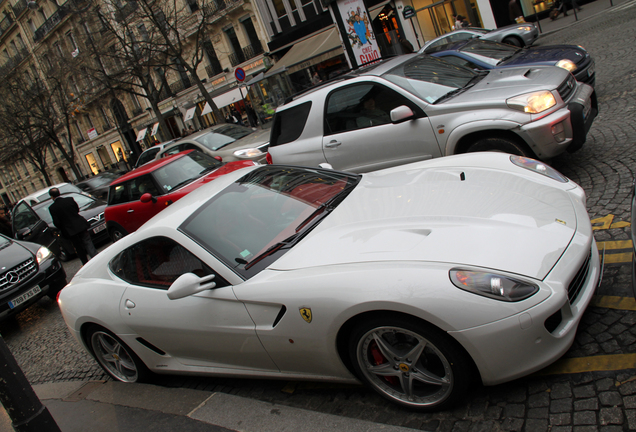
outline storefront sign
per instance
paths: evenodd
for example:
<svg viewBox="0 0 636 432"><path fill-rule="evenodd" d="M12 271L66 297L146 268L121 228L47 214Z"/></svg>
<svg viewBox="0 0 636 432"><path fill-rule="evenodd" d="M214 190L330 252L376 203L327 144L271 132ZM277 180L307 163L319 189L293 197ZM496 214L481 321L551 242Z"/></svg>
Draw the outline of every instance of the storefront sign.
<svg viewBox="0 0 636 432"><path fill-rule="evenodd" d="M224 76L212 81L212 85L215 86L216 86L225 82L226 81L226 77Z"/></svg>
<svg viewBox="0 0 636 432"><path fill-rule="evenodd" d="M89 139L92 139L97 138L98 134L95 128L92 128L87 131L87 132Z"/></svg>
<svg viewBox="0 0 636 432"><path fill-rule="evenodd" d="M404 19L408 19L414 17L416 14L415 10L412 6L408 5L406 6L404 6L402 13L403 13L403 17Z"/></svg>
<svg viewBox="0 0 636 432"><path fill-rule="evenodd" d="M346 34L342 38L352 48L354 55L354 60L358 66L379 59L380 55L373 29L365 6L363 0L338 0L337 4L344 26Z"/></svg>
<svg viewBox="0 0 636 432"><path fill-rule="evenodd" d="M262 58L259 60L254 62L243 66L243 68L246 72L247 71L262 65L264 64L264 60Z"/></svg>

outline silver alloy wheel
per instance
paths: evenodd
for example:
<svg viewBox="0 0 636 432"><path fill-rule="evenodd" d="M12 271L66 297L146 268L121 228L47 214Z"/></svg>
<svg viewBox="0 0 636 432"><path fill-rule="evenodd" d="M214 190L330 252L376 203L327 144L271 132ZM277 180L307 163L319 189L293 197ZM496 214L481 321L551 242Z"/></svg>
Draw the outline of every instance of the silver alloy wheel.
<svg viewBox="0 0 636 432"><path fill-rule="evenodd" d="M450 363L444 354L434 345L420 334L403 328L389 326L374 328L363 335L359 340L356 351L358 364L369 383L380 392L402 404L414 407L423 407L440 404L450 396L453 390L454 382L453 372Z"/></svg>
<svg viewBox="0 0 636 432"><path fill-rule="evenodd" d="M91 344L95 356L102 367L115 378L123 382L137 382L139 377L137 368L133 359L126 346L107 332L97 330L91 336Z"/></svg>
<svg viewBox="0 0 636 432"><path fill-rule="evenodd" d="M116 242L120 240L125 236L121 231L117 229L113 229L112 232L112 236L113 242Z"/></svg>

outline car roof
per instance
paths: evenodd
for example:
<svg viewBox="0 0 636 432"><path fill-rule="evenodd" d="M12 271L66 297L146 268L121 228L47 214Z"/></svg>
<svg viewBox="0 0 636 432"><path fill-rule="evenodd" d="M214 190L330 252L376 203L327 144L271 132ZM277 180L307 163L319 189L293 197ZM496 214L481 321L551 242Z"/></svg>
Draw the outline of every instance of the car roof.
<svg viewBox="0 0 636 432"><path fill-rule="evenodd" d="M116 185L131 179L150 173L168 164L176 159L180 158L192 151L193 150L189 150L152 161L147 163L114 180L111 184L111 186Z"/></svg>
<svg viewBox="0 0 636 432"><path fill-rule="evenodd" d="M27 203L31 200L37 200L39 196L43 195L49 191L54 188L59 188L63 186L69 185L75 187L77 187L76 186L70 183L64 182L65 183L61 183L46 187L35 192L21 199L28 202Z"/></svg>

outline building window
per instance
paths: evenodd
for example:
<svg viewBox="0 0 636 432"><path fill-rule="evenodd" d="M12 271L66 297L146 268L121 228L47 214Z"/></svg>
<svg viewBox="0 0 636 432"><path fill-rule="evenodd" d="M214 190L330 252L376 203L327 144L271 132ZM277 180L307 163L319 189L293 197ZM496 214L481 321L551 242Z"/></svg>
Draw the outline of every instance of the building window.
<svg viewBox="0 0 636 432"><path fill-rule="evenodd" d="M19 172L15 166L13 168L13 172L17 180L21 180L22 179L19 173Z"/></svg>
<svg viewBox="0 0 636 432"><path fill-rule="evenodd" d="M50 148L51 158L53 162L57 162L58 160L58 159L55 153L55 149L52 145L51 147L50 145L49 150Z"/></svg>
<svg viewBox="0 0 636 432"><path fill-rule="evenodd" d="M212 43L210 40L206 40L203 42L203 46L210 68L209 75L210 77L214 76L223 72L223 70L217 56Z"/></svg>
<svg viewBox="0 0 636 432"><path fill-rule="evenodd" d="M30 174L26 165L24 161L25 160L20 160L21 166L22 164L23 171L26 177L28 177Z"/></svg>
<svg viewBox="0 0 636 432"><path fill-rule="evenodd" d="M104 130L108 130L112 128L112 126L109 118L104 108L100 106L100 114L101 112L102 119L104 126Z"/></svg>
<svg viewBox="0 0 636 432"><path fill-rule="evenodd" d="M64 58L64 54L60 44L59 42L55 42L54 45L54 47L57 53L62 60Z"/></svg>
<svg viewBox="0 0 636 432"><path fill-rule="evenodd" d="M148 41L149 39L148 32L144 24L142 23L141 22L138 26L139 35L143 41Z"/></svg>

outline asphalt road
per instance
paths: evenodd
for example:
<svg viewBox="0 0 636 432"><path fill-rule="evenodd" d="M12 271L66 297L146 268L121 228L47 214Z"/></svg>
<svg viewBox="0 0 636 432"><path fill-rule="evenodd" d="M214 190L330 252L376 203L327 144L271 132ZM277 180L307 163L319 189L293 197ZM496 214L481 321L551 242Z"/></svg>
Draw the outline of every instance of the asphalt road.
<svg viewBox="0 0 636 432"><path fill-rule="evenodd" d="M633 299L630 276L631 245L629 231L631 188L636 168L636 43L636 1L626 1L619 6L562 30L539 38L537 45L564 43L583 45L596 59L597 74L596 87L600 110L583 149L573 154L565 154L551 161L552 165L584 188L588 196L587 207L596 229L596 240L608 250L604 278L593 305L586 313L572 348L553 369L499 386L473 388L461 405L450 411L427 414L418 414L393 406L363 387L263 380L175 377L160 378L159 385L224 392L316 411L421 430L457 432L496 431L551 431L556 432L619 431L636 430L636 303ZM0 324L1 333L31 383L77 380L108 380L95 361L71 338L54 301L43 299L14 320ZM64 265L71 276L80 266L76 260Z"/></svg>

